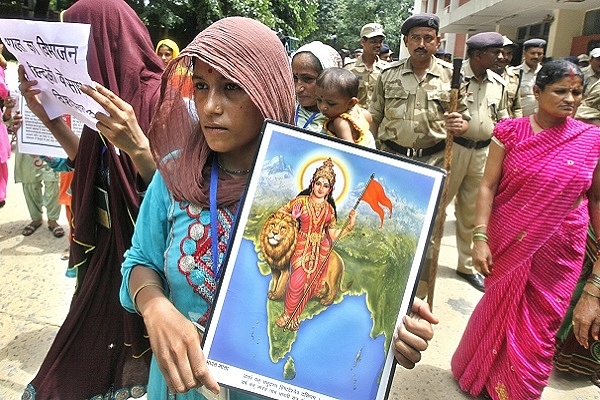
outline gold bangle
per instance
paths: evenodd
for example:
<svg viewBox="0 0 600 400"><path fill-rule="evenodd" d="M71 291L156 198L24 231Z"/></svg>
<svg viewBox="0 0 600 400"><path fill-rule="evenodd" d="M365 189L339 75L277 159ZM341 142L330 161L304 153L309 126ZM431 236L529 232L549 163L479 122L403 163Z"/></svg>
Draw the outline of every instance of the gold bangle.
<svg viewBox="0 0 600 400"><path fill-rule="evenodd" d="M481 224L476 226L473 228L473 231L476 231L481 228L485 228L488 226L485 224Z"/></svg>
<svg viewBox="0 0 600 400"><path fill-rule="evenodd" d="M131 298L132 298L133 305L135 310L137 314L141 316L141 314L137 306L136 301L138 295L143 289L151 286L155 286L160 288L160 289L164 291L164 289L161 283L151 281L143 284L136 290Z"/></svg>
<svg viewBox="0 0 600 400"><path fill-rule="evenodd" d="M583 292L587 294L592 297L599 299L600 299L600 296L598 295L596 295L590 292L585 289L583 289Z"/></svg>
<svg viewBox="0 0 600 400"><path fill-rule="evenodd" d="M473 242L478 241L483 241L487 243L488 241L488 236L486 233L482 232L474 232L472 235L472 240Z"/></svg>
<svg viewBox="0 0 600 400"><path fill-rule="evenodd" d="M598 281L592 280L588 280L587 279L586 284L588 283L591 284L595 287L600 290L600 283L596 282Z"/></svg>

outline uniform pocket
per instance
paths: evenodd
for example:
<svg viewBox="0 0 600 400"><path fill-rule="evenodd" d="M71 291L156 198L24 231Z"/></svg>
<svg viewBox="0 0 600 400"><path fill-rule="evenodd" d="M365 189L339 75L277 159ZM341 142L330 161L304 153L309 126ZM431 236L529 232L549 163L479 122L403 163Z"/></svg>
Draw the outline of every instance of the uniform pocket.
<svg viewBox="0 0 600 400"><path fill-rule="evenodd" d="M410 95L411 94L402 88L395 87L389 87L385 92L385 117L389 119L404 119L405 117Z"/></svg>

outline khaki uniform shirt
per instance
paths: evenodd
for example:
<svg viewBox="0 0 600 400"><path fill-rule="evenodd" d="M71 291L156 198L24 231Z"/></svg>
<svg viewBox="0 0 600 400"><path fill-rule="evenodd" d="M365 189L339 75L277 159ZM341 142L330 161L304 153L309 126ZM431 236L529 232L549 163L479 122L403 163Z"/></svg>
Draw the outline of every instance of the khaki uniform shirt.
<svg viewBox="0 0 600 400"><path fill-rule="evenodd" d="M462 70L463 75L466 82L466 101L470 116L469 127L460 137L476 141L486 140L491 138L495 124L501 119L508 118L507 102L506 83L502 77L488 69L486 72L486 77L479 83L475 77L468 60L463 63Z"/></svg>
<svg viewBox="0 0 600 400"><path fill-rule="evenodd" d="M380 74L369 109L374 121L380 122L377 136L378 141L392 141L401 146L418 149L428 148L445 139L446 135L444 113L449 111L451 94L452 64L436 58L432 57L431 66L422 80L418 81L410 63L410 58L394 62ZM464 84L459 93L457 111L462 114L465 119L470 119L465 100Z"/></svg>
<svg viewBox="0 0 600 400"><path fill-rule="evenodd" d="M587 69L581 71L584 73L584 97L585 97L589 94L591 86L592 87L599 79L600 81L600 74L595 74L591 66L588 66Z"/></svg>
<svg viewBox="0 0 600 400"><path fill-rule="evenodd" d="M377 81L377 79L383 69L390 65L388 62L381 60L377 57L373 65L373 70L368 70L361 55L356 60L356 61L345 66L346 69L350 71L359 78L358 104L363 108L368 109L373 91Z"/></svg>
<svg viewBox="0 0 600 400"><path fill-rule="evenodd" d="M512 69L506 68L503 73L502 76L506 83L507 101L507 109L510 117L513 118L521 117L523 116L520 96L519 91L519 75Z"/></svg>
<svg viewBox="0 0 600 400"><path fill-rule="evenodd" d="M596 80L595 82L590 85L586 85L586 94L580 106L578 107L575 118L580 119L596 119L600 120L600 81Z"/></svg>
<svg viewBox="0 0 600 400"><path fill-rule="evenodd" d="M537 107L537 101L534 96L533 89L537 75L542 66L540 63L534 71L525 63L522 63L521 65L511 68L519 77L521 70L522 72L519 90L521 100L522 112L522 116L528 116L534 113Z"/></svg>

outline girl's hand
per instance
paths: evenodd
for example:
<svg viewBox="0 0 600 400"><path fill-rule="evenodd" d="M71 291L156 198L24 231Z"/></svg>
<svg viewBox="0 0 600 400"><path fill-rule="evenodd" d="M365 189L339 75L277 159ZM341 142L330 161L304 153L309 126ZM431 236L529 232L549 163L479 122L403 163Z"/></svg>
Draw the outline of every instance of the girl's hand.
<svg viewBox="0 0 600 400"><path fill-rule="evenodd" d="M147 138L139 125L134 111L131 105L100 84L95 83L95 89L84 84L81 88L82 92L86 94L96 101L106 112L109 115L99 112L94 116L99 120L95 127L116 147L124 151L132 157L134 153L149 150L149 143Z"/></svg>
<svg viewBox="0 0 600 400"><path fill-rule="evenodd" d="M433 337L433 329L432 324L437 324L439 321L431 312L427 303L418 298L414 298L412 309L410 316L404 316L403 323L398 328L393 340L393 349L395 357L398 363L406 368L411 369L421 360L421 352L425 351L428 347L428 343Z"/></svg>
<svg viewBox="0 0 600 400"><path fill-rule="evenodd" d="M219 385L209 372L206 360L201 347L201 338L200 333L193 323L182 315L166 297L150 300L143 311L144 320L149 336L152 350L156 358L161 371L170 390L175 393L184 393L192 389L204 386L215 394L219 393L220 389Z"/></svg>

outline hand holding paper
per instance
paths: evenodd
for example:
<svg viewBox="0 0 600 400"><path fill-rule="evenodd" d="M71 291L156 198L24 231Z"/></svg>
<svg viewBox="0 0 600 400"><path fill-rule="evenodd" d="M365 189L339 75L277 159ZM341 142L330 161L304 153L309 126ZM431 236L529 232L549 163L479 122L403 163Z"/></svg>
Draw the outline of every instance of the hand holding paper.
<svg viewBox="0 0 600 400"><path fill-rule="evenodd" d="M0 19L0 36L5 46L25 69L29 81L33 82L39 96L39 102L44 105L44 111L51 121L65 114L71 114L93 129L96 122L94 116L97 112L101 111L100 107L80 90L81 84L92 84L87 68L87 54L90 25L86 24L4 19Z"/></svg>

